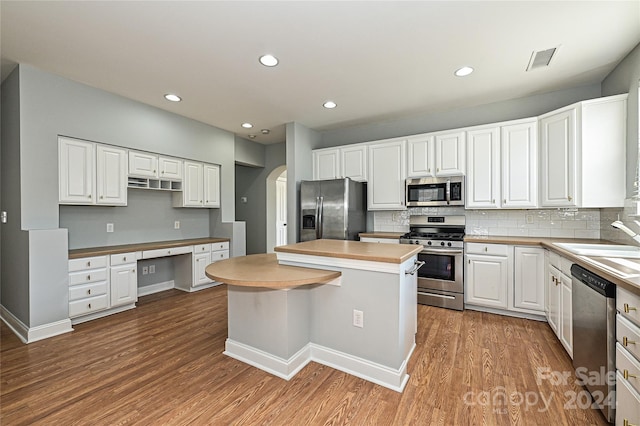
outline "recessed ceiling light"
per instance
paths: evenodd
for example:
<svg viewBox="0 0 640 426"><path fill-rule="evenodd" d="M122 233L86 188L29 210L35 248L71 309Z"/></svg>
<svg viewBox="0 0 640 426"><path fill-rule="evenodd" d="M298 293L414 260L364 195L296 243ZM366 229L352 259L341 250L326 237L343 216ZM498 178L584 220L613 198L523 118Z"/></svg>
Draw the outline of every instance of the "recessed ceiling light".
<svg viewBox="0 0 640 426"><path fill-rule="evenodd" d="M242 127L248 129L253 127L254 126L250 123L246 122L241 124Z"/></svg>
<svg viewBox="0 0 640 426"><path fill-rule="evenodd" d="M277 65L278 65L279 61L275 56L268 54L264 55L259 58L260 63L268 67L273 67Z"/></svg>
<svg viewBox="0 0 640 426"><path fill-rule="evenodd" d="M328 109L332 109L336 107L338 105L335 102L331 101L327 101L323 104L323 108L324 107Z"/></svg>
<svg viewBox="0 0 640 426"><path fill-rule="evenodd" d="M261 129L261 133L265 135L266 135L270 133L270 130L268 129Z"/></svg>
<svg viewBox="0 0 640 426"><path fill-rule="evenodd" d="M180 96L173 94L169 93L164 95L165 99L172 102L179 102L182 100Z"/></svg>
<svg viewBox="0 0 640 426"><path fill-rule="evenodd" d="M254 134L250 134L247 136L251 139L255 139L256 137L256 135Z"/></svg>
<svg viewBox="0 0 640 426"><path fill-rule="evenodd" d="M459 77L470 75L474 70L473 68L468 66L464 66L455 71L454 74Z"/></svg>

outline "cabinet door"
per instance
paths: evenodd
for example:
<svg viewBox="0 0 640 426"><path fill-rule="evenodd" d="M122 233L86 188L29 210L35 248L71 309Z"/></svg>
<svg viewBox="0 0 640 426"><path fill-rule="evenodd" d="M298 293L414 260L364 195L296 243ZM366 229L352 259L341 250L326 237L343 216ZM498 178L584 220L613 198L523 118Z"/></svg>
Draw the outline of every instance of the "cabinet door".
<svg viewBox="0 0 640 426"><path fill-rule="evenodd" d="M218 208L220 207L220 168L218 165L206 164L205 163L203 171L204 175L203 176L204 179L203 184L204 200L203 204L205 207Z"/></svg>
<svg viewBox="0 0 640 426"><path fill-rule="evenodd" d="M470 208L495 208L500 207L500 140L499 142L500 133L498 127L484 128L467 132L467 150L468 160L467 164L468 170L467 175L466 206Z"/></svg>
<svg viewBox="0 0 640 426"><path fill-rule="evenodd" d="M158 156L153 154L145 153L141 152L129 151L129 165L128 174L132 176L154 178L158 178Z"/></svg>
<svg viewBox="0 0 640 426"><path fill-rule="evenodd" d="M318 180L335 179L340 177L339 165L339 148L322 150L313 151L313 179Z"/></svg>
<svg viewBox="0 0 640 426"><path fill-rule="evenodd" d="M640 396L627 380L625 380L623 374L618 370L616 374L616 403L615 426L628 426L640 424Z"/></svg>
<svg viewBox="0 0 640 426"><path fill-rule="evenodd" d="M572 359L573 357L572 349L573 345L572 307L572 285L571 278L561 273L560 298L560 332L559 337L561 342L569 354Z"/></svg>
<svg viewBox="0 0 640 426"><path fill-rule="evenodd" d="M203 164L185 161L184 166L183 197L183 206L188 207L203 207Z"/></svg>
<svg viewBox="0 0 640 426"><path fill-rule="evenodd" d="M95 204L95 155L94 151L95 147L93 143L61 137L58 144L59 190L59 200L60 204Z"/></svg>
<svg viewBox="0 0 640 426"><path fill-rule="evenodd" d="M559 336L560 310L560 273L554 266L550 266L548 271L547 288L547 301L548 305L547 310L547 321L554 332Z"/></svg>
<svg viewBox="0 0 640 426"><path fill-rule="evenodd" d="M96 152L97 163L96 170L96 180L97 196L96 203L102 205L124 206L127 205L127 151L122 149L101 145L96 145Z"/></svg>
<svg viewBox="0 0 640 426"><path fill-rule="evenodd" d="M405 167L405 141L402 140L379 143L369 145L368 155L369 159L369 178L367 188L368 210L393 210L404 209L404 189L406 176Z"/></svg>
<svg viewBox="0 0 640 426"><path fill-rule="evenodd" d="M137 301L137 269L136 264L128 264L110 268L110 283L111 307L134 303Z"/></svg>
<svg viewBox="0 0 640 426"><path fill-rule="evenodd" d="M505 309L507 308L508 263L508 257L495 256L467 255L467 259L465 281L466 286L465 291L465 303L483 306Z"/></svg>
<svg viewBox="0 0 640 426"><path fill-rule="evenodd" d="M206 267L211 263L211 256L210 252L193 254L193 287L210 283L213 282L205 274Z"/></svg>
<svg viewBox="0 0 640 426"><path fill-rule="evenodd" d="M544 285L545 281L544 268L544 249L533 247L515 247L514 252L514 307L517 308L544 312Z"/></svg>
<svg viewBox="0 0 640 426"><path fill-rule="evenodd" d="M443 176L460 175L465 174L465 131L458 131L452 133L440 134L435 136L435 152L436 176Z"/></svg>
<svg viewBox="0 0 640 426"><path fill-rule="evenodd" d="M542 152L541 159L542 163L541 168L541 206L546 207L576 206L575 154L576 140L576 112L574 108L540 119L540 126L541 148Z"/></svg>
<svg viewBox="0 0 640 426"><path fill-rule="evenodd" d="M410 139L407 142L407 153L408 157L407 162L407 177L425 177L434 176L435 172L434 159L434 138L431 134L419 137Z"/></svg>
<svg viewBox="0 0 640 426"><path fill-rule="evenodd" d="M163 179L178 180L182 180L182 176L183 160L175 158L165 157L158 157L159 174L159 178Z"/></svg>
<svg viewBox="0 0 640 426"><path fill-rule="evenodd" d="M538 203L537 182L538 177L537 168L537 157L538 153L537 146L537 121L532 121L527 123L504 126L501 129L502 181L502 208L511 208L536 207Z"/></svg>
<svg viewBox="0 0 640 426"><path fill-rule="evenodd" d="M341 177L348 177L356 181L366 182L368 177L367 174L367 145L359 145L352 147L344 147L340 149L340 163Z"/></svg>

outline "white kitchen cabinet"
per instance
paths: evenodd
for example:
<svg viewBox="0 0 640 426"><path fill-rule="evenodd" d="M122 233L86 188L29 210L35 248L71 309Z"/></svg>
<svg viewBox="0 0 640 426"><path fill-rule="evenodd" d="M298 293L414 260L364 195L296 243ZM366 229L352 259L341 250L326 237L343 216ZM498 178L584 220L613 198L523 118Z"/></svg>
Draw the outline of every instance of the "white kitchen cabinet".
<svg viewBox="0 0 640 426"><path fill-rule="evenodd" d="M400 242L398 238L393 238L395 239L389 238L381 238L365 237L361 237L360 240L362 242L378 243L387 244L399 244Z"/></svg>
<svg viewBox="0 0 640 426"><path fill-rule="evenodd" d="M431 177L435 175L434 135L420 135L420 136L409 138L407 141L407 177Z"/></svg>
<svg viewBox="0 0 640 426"><path fill-rule="evenodd" d="M532 311L543 312L545 307L544 300L545 267L544 262L545 258L544 249L537 247L520 247L516 246L514 250L514 307L520 309Z"/></svg>
<svg viewBox="0 0 640 426"><path fill-rule="evenodd" d="M548 270L547 275L547 279L546 286L547 284L546 304L547 302L546 311L547 321L554 332L557 336L559 334L560 314L560 283L559 279L560 273L558 269L551 265Z"/></svg>
<svg viewBox="0 0 640 426"><path fill-rule="evenodd" d="M572 303L572 282L571 277L561 273L560 283L561 290L560 301L560 338L561 342L569 354L572 359L573 357L573 346Z"/></svg>
<svg viewBox="0 0 640 426"><path fill-rule="evenodd" d="M616 403L615 426L630 426L640 424L640 395L629 383L619 371L616 372Z"/></svg>
<svg viewBox="0 0 640 426"><path fill-rule="evenodd" d="M435 165L436 167L435 176L453 176L465 174L465 131L461 130L445 132L435 134Z"/></svg>
<svg viewBox="0 0 640 426"><path fill-rule="evenodd" d="M182 192L175 192L173 196L173 203L174 207L200 207L215 208L220 207L220 166L212 164L206 164L189 161L184 161L184 175L182 188Z"/></svg>
<svg viewBox="0 0 640 426"><path fill-rule="evenodd" d="M129 151L129 160L128 175L130 176L148 178L158 178L158 155L150 153L143 152Z"/></svg>
<svg viewBox="0 0 640 426"><path fill-rule="evenodd" d="M96 156L97 160L96 169L96 204L102 205L123 206L127 206L127 151L119 148L98 144L96 147Z"/></svg>
<svg viewBox="0 0 640 426"><path fill-rule="evenodd" d="M58 141L59 179L59 200L60 204L95 204L95 145L94 143L63 137L59 137Z"/></svg>
<svg viewBox="0 0 640 426"><path fill-rule="evenodd" d="M203 164L203 192L204 196L203 203L203 207L216 208L220 208L220 166L211 164Z"/></svg>
<svg viewBox="0 0 640 426"><path fill-rule="evenodd" d="M192 287L197 287L203 285L209 284L213 282L208 276L207 278L205 271L207 266L212 263L229 258L229 242L223 242L221 243L203 244L197 245L193 247L193 278Z"/></svg>
<svg viewBox="0 0 640 426"><path fill-rule="evenodd" d="M572 262L554 253L548 253L549 262L547 268L548 279L547 284L546 305L545 309L548 322L569 355L573 358L573 327L572 323L573 319L572 312L572 284L570 270Z"/></svg>
<svg viewBox="0 0 640 426"><path fill-rule="evenodd" d="M368 210L396 210L405 209L405 195L404 191L406 175L405 158L406 140L391 140L389 141L380 142L370 144L368 148L369 174L367 189L367 196Z"/></svg>
<svg viewBox="0 0 640 426"><path fill-rule="evenodd" d="M537 119L533 119L501 126L500 146L501 150L501 172L502 188L500 200L502 208L534 208L538 206L538 154Z"/></svg>
<svg viewBox="0 0 640 426"><path fill-rule="evenodd" d="M177 158L158 156L158 167L159 173L158 177L162 179L173 180L182 180L183 160Z"/></svg>
<svg viewBox="0 0 640 426"><path fill-rule="evenodd" d="M355 144L353 145L348 145L337 148L331 148L314 150L312 154L313 158L313 180L324 180L348 177L353 180L363 182L367 181L367 144Z"/></svg>
<svg viewBox="0 0 640 426"><path fill-rule="evenodd" d="M69 317L74 318L85 315L104 310L109 307L109 297L108 290L109 282L107 270L108 266L107 256L97 256L92 257L73 259L69 260L68 268L69 272Z"/></svg>
<svg viewBox="0 0 640 426"><path fill-rule="evenodd" d="M466 208L500 208L500 185L501 173L500 150L500 128L492 126L484 128L467 131L467 153L468 159L467 164Z"/></svg>
<svg viewBox="0 0 640 426"><path fill-rule="evenodd" d="M66 204L127 206L127 191L126 150L107 145L96 144L91 142L68 138L59 137L59 204Z"/></svg>
<svg viewBox="0 0 640 426"><path fill-rule="evenodd" d="M465 256L466 260L465 283L465 304L481 306L506 310L508 306L509 264L510 254L509 245L468 243Z"/></svg>
<svg viewBox="0 0 640 426"><path fill-rule="evenodd" d="M110 273L110 307L116 307L137 302L137 260L135 252L122 254L111 255L110 264L111 262Z"/></svg>
<svg viewBox="0 0 640 426"><path fill-rule="evenodd" d="M626 112L627 94L580 102L540 116L541 177L540 198L542 207L582 207L587 208L622 207L625 199L625 166L626 138Z"/></svg>

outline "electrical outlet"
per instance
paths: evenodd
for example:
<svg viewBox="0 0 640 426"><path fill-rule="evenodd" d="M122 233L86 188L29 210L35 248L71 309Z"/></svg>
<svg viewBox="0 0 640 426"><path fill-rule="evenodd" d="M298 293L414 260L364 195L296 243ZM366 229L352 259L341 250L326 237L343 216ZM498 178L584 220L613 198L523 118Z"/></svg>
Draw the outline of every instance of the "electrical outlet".
<svg viewBox="0 0 640 426"><path fill-rule="evenodd" d="M155 272L155 265L149 265L149 274L154 274Z"/></svg>
<svg viewBox="0 0 640 426"><path fill-rule="evenodd" d="M534 222L534 216L532 214L528 214L524 217L526 218L526 223L529 224L533 224Z"/></svg>
<svg viewBox="0 0 640 426"><path fill-rule="evenodd" d="M106 232L110 233L114 232L114 224L112 223L107 223L106 226Z"/></svg>
<svg viewBox="0 0 640 426"><path fill-rule="evenodd" d="M364 324L363 323L363 311L353 309L353 325L360 328L363 328Z"/></svg>
<svg viewBox="0 0 640 426"><path fill-rule="evenodd" d="M174 224L174 229L180 229L180 221L175 221Z"/></svg>
<svg viewBox="0 0 640 426"><path fill-rule="evenodd" d="M142 269L142 275L147 275L149 272L149 268L147 266L143 266Z"/></svg>
<svg viewBox="0 0 640 426"><path fill-rule="evenodd" d="M240 197L240 199L241 203L242 203L246 204L248 201L247 197Z"/></svg>

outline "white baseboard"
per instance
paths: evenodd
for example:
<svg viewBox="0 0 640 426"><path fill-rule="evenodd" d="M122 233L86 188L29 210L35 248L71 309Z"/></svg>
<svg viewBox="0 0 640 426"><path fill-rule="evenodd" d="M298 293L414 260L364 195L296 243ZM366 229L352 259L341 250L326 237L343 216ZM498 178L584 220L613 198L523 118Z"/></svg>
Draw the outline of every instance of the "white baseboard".
<svg viewBox="0 0 640 426"><path fill-rule="evenodd" d="M137 291L138 297L149 295L175 288L174 280L169 281L163 282L150 285L141 287L138 287Z"/></svg>
<svg viewBox="0 0 640 426"><path fill-rule="evenodd" d="M30 343L73 331L71 321L67 319L30 328L8 310L4 306L0 305L0 317L5 323L23 343Z"/></svg>
<svg viewBox="0 0 640 426"><path fill-rule="evenodd" d="M218 286L224 283L220 282L212 282L208 284L201 285L194 287L183 288L179 287L175 287L176 289L187 292L194 292L198 291L217 286Z"/></svg>
<svg viewBox="0 0 640 426"><path fill-rule="evenodd" d="M289 380L311 361L319 363L380 385L398 392L402 392L408 380L409 376L406 371L408 362L415 348L414 344L399 369L394 369L357 357L312 343L307 344L299 351L287 360L275 356L250 346L232 340L227 338L224 354L281 378Z"/></svg>
<svg viewBox="0 0 640 426"><path fill-rule="evenodd" d="M519 318L534 320L543 322L547 322L547 320L544 312L537 314L505 310L494 308L465 304L464 309L501 315Z"/></svg>

